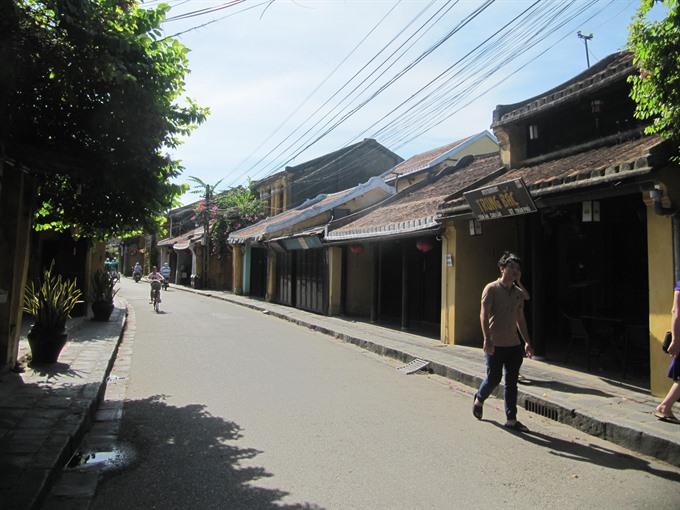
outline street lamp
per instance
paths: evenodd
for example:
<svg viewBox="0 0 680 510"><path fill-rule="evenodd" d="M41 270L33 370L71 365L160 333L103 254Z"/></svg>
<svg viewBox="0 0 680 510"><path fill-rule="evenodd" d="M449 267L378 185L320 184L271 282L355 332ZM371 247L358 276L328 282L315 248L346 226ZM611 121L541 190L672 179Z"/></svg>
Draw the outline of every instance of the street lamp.
<svg viewBox="0 0 680 510"><path fill-rule="evenodd" d="M588 45L588 41L592 39L594 34L584 35L581 31L577 31L577 35L579 38L584 40L587 63L588 69L590 66L589 58Z"/></svg>

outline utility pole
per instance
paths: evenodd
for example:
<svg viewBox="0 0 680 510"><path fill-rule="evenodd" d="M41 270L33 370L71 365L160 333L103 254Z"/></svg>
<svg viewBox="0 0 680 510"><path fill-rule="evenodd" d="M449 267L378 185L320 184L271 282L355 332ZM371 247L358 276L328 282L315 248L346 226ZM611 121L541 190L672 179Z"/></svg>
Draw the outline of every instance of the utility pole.
<svg viewBox="0 0 680 510"><path fill-rule="evenodd" d="M590 66L588 47L588 41L592 39L594 34L584 35L581 31L577 31L577 35L579 38L584 40L585 48L587 63L588 69Z"/></svg>
<svg viewBox="0 0 680 510"><path fill-rule="evenodd" d="M206 211L204 227L204 254L203 277L203 288L208 288L208 272L209 268L210 246L209 247L210 239L210 228L209 226L212 197L212 190L210 185L206 185L206 190L205 203Z"/></svg>

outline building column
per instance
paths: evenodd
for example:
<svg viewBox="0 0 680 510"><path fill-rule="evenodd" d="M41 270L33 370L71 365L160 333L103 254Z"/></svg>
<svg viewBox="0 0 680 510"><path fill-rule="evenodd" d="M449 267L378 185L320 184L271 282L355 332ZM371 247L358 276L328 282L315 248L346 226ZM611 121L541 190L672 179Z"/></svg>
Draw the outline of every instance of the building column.
<svg viewBox="0 0 680 510"><path fill-rule="evenodd" d="M661 350L661 343L671 324L671 311L673 300L674 273L673 232L672 220L670 216L664 216L656 214L652 202L649 198L645 198L647 222L649 297L650 389L653 396L662 397L667 393L672 381L666 376L671 359Z"/></svg>
<svg viewBox="0 0 680 510"><path fill-rule="evenodd" d="M233 293L236 295L243 295L243 285L244 247L240 243L231 245L233 257L232 277L233 283Z"/></svg>
<svg viewBox="0 0 680 510"><path fill-rule="evenodd" d="M21 169L4 165L0 160L0 365L14 366L17 359L21 323L23 310L22 306L28 266L32 212L30 205L33 201L34 186L33 179Z"/></svg>
<svg viewBox="0 0 680 510"><path fill-rule="evenodd" d="M327 247L328 261L328 314L332 316L342 314L342 267L343 261L342 252L342 248L338 247Z"/></svg>
<svg viewBox="0 0 680 510"><path fill-rule="evenodd" d="M267 278L265 301L270 302L275 301L277 274L277 260L276 253L269 245L267 248L267 269L266 280Z"/></svg>
<svg viewBox="0 0 680 510"><path fill-rule="evenodd" d="M401 310L401 329L404 330L408 329L410 325L409 308L409 300L408 285L409 281L408 276L408 242L402 242L402 275Z"/></svg>

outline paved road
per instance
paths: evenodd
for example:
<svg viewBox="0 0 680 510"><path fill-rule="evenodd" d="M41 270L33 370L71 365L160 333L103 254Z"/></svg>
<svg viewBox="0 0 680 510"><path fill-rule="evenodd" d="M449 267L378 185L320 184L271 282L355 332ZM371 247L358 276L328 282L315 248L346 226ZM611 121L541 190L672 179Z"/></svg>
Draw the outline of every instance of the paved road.
<svg viewBox="0 0 680 510"><path fill-rule="evenodd" d="M294 508L326 509L473 508L677 508L680 470L632 453L549 420L522 412L520 417L535 433L520 436L504 430L501 401L488 401L483 423L471 417L472 390L426 374L403 375L392 361L281 320L239 306L172 289L164 295L161 315L154 314L148 302L147 286L124 280L121 293L134 308L135 334L133 359L120 441L137 452L136 460L123 470L103 477L92 509L179 508L253 509Z"/></svg>

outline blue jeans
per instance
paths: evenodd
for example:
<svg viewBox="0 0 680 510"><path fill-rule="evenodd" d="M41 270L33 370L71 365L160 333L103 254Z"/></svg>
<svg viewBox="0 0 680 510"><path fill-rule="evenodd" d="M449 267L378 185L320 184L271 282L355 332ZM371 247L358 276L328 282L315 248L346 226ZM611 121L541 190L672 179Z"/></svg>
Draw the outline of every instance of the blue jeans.
<svg viewBox="0 0 680 510"><path fill-rule="evenodd" d="M517 410L517 385L519 373L524 357L524 348L522 344L511 347L495 347L493 356L486 354L487 377L482 383L477 393L477 397L481 402L485 401L500 383L504 367L505 373L504 395L505 411L507 420L516 420Z"/></svg>

